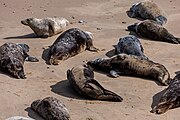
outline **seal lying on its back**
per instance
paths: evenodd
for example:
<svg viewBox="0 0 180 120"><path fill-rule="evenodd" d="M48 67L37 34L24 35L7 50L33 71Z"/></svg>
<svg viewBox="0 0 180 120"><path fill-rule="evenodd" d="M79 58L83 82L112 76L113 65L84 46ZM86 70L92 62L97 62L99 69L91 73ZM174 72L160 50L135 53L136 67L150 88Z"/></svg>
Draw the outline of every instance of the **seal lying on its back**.
<svg viewBox="0 0 180 120"><path fill-rule="evenodd" d="M177 73L177 74L169 85L162 97L161 97L159 102L157 106L155 106L151 112L153 112L159 114L165 113L167 110L175 108L180 107L180 73Z"/></svg>
<svg viewBox="0 0 180 120"><path fill-rule="evenodd" d="M88 50L96 52L99 50L93 46L93 38L92 33L88 32L85 31L85 32L79 29L75 28L71 28L60 35L53 44L50 48L49 55L49 59L50 64L57 65L61 63L63 61L71 57L76 55L81 52L85 50Z"/></svg>
<svg viewBox="0 0 180 120"><path fill-rule="evenodd" d="M130 17L134 18L137 17L141 18L145 20L148 19L156 21L161 25L165 24L167 21L167 17L166 19L164 12L157 6L158 5L150 1L146 0L141 2L140 2L133 5L130 9L129 13L131 13Z"/></svg>
<svg viewBox="0 0 180 120"><path fill-rule="evenodd" d="M115 48L115 54L119 54L124 53L129 55L133 55L138 56L144 59L148 59L144 54L144 50L138 38L132 35L127 35L129 36L126 36L122 38L120 38L118 43Z"/></svg>
<svg viewBox="0 0 180 120"><path fill-rule="evenodd" d="M127 75L140 76L153 78L157 80L163 84L164 85L168 85L171 79L170 80L170 75L166 68L162 65L158 63L154 63L153 61L148 60L139 58L139 57L132 55L123 54L119 54L111 58L99 58L93 61L89 61L86 63L96 70L107 72L111 72L109 73L114 77L118 77L119 75L117 74L123 74Z"/></svg>
<svg viewBox="0 0 180 120"><path fill-rule="evenodd" d="M35 120L33 119L24 117L18 116L13 116L15 117L11 117L4 120Z"/></svg>
<svg viewBox="0 0 180 120"><path fill-rule="evenodd" d="M0 68L2 71L6 71L10 73L10 74L16 78L20 78L24 79L27 77L25 77L23 65L25 60L28 61L34 62L38 62L39 61L38 59L34 57L30 57L27 53L29 50L29 46L25 44L21 44L9 43L10 42L6 43L1 46L0 47Z"/></svg>
<svg viewBox="0 0 180 120"><path fill-rule="evenodd" d="M31 104L31 108L40 115L46 120L69 120L70 117L69 112L65 105L62 103L57 99L53 97L46 97L48 98L43 98L45 99L41 100L40 99L35 101Z"/></svg>
<svg viewBox="0 0 180 120"><path fill-rule="evenodd" d="M168 30L161 26L162 25L157 24L157 22L150 20L145 20L143 21L142 21L138 23L136 23L132 25L128 26L128 30L136 32L138 35L149 39L160 41L167 42L171 43L178 44L180 43L180 39L174 36L170 33L169 34Z"/></svg>
<svg viewBox="0 0 180 120"><path fill-rule="evenodd" d="M54 17L52 18L46 18L42 19L32 18L28 18L24 20L21 21L21 23L30 27L38 37L42 37L45 38L50 37L59 33L62 32L69 23L70 22L66 19L61 17Z"/></svg>
<svg viewBox="0 0 180 120"><path fill-rule="evenodd" d="M118 95L110 91L103 88L94 78L94 72L89 68L84 65L85 66L80 65L80 66L73 67L72 69L67 71L67 78L75 90L81 95L87 98L101 100L112 101L121 102L123 99Z"/></svg>

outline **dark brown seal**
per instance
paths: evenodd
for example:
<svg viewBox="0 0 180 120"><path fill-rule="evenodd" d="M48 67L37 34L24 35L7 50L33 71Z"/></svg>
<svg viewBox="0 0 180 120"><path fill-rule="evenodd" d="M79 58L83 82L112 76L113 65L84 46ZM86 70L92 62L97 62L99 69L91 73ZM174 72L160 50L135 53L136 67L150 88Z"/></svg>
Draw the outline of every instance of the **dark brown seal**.
<svg viewBox="0 0 180 120"><path fill-rule="evenodd" d="M164 85L168 85L171 79L170 80L170 75L168 71L162 64L156 63L152 61L140 58L136 56L132 55L123 54L119 54L111 58L99 58L95 60L91 61L88 61L87 64L91 66L94 70L97 70L106 72L110 72L110 74L114 77L118 77L118 74L122 74L134 76L139 76L151 78L157 80Z"/></svg>
<svg viewBox="0 0 180 120"><path fill-rule="evenodd" d="M87 98L100 100L111 101L121 102L123 99L118 95L108 90L107 90L100 85L94 78L94 72L89 68L84 65L85 66L80 65L80 66L73 67L72 69L67 71L67 78L73 87L80 95L85 97Z"/></svg>
<svg viewBox="0 0 180 120"><path fill-rule="evenodd" d="M57 99L53 97L48 97L46 98L42 99L44 100L40 100L40 99L35 101L31 104L31 108L46 120L69 120L70 117L69 112L65 105L62 103Z"/></svg>
<svg viewBox="0 0 180 120"><path fill-rule="evenodd" d="M54 65L58 65L59 64L63 61L71 57L76 55L81 52L85 50L88 50L97 52L98 49L93 46L93 38L92 33L80 30L80 29L75 28L71 28L60 35L53 44L50 48L49 55L49 63Z"/></svg>

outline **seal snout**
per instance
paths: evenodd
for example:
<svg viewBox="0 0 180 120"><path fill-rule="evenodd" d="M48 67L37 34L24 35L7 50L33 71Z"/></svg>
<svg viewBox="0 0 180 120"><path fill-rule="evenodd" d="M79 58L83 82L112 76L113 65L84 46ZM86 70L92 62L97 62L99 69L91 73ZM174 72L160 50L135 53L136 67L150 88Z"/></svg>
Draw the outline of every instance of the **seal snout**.
<svg viewBox="0 0 180 120"><path fill-rule="evenodd" d="M21 23L24 25L28 25L27 18L26 20L22 20Z"/></svg>
<svg viewBox="0 0 180 120"><path fill-rule="evenodd" d="M167 23L167 18L161 15L160 15L154 19L156 20L158 24L163 25Z"/></svg>

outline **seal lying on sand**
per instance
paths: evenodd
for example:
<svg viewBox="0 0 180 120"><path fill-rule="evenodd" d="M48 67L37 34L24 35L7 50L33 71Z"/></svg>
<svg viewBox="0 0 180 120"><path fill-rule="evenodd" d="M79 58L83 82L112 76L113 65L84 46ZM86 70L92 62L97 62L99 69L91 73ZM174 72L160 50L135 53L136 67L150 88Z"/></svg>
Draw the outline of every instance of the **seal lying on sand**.
<svg viewBox="0 0 180 120"><path fill-rule="evenodd" d="M158 5L150 1L146 0L141 2L140 2L133 5L130 9L130 11L127 11L131 14L129 16L132 18L138 17L144 19L144 20L148 19L156 21L161 25L165 24L167 22L167 18L165 17L165 13L157 6Z"/></svg>
<svg viewBox="0 0 180 120"><path fill-rule="evenodd" d="M175 108L180 107L180 73L177 73L177 74L170 83L168 87L162 97L161 97L159 102L157 106L155 106L151 112L159 114L165 113L167 110Z"/></svg>
<svg viewBox="0 0 180 120"><path fill-rule="evenodd" d="M43 98L45 99L41 100L40 99L35 101L31 104L31 108L40 115L46 120L69 120L70 117L69 112L63 103L62 103L57 99L53 97L46 97L48 98Z"/></svg>
<svg viewBox="0 0 180 120"><path fill-rule="evenodd" d="M150 20L145 20L143 21L142 21L138 23L136 23L132 25L128 26L128 30L136 32L138 35L146 38L158 41L168 42L171 43L178 44L180 43L180 39L174 36L170 33L169 34L168 30L161 26L162 25L157 24L157 22Z"/></svg>
<svg viewBox="0 0 180 120"><path fill-rule="evenodd" d="M66 19L61 17L55 17L51 18L46 18L42 19L32 18L28 18L24 20L21 21L21 23L30 27L38 37L42 37L45 38L50 37L59 33L63 31L63 30L69 23L70 22Z"/></svg>
<svg viewBox="0 0 180 120"><path fill-rule="evenodd" d="M18 116L13 116L15 117L11 117L4 120L35 120L33 119L24 117Z"/></svg>
<svg viewBox="0 0 180 120"><path fill-rule="evenodd" d="M119 54L124 53L129 55L133 55L138 56L144 59L148 59L144 54L144 50L138 38L132 35L127 35L129 36L126 36L122 38L120 38L118 43L115 48L115 54Z"/></svg>
<svg viewBox="0 0 180 120"><path fill-rule="evenodd" d="M164 85L168 85L171 79L170 80L170 75L166 68L162 65L149 60L139 58L139 57L132 55L123 54L119 54L111 58L99 58L95 60L91 61L88 61L87 64L91 66L93 69L106 72L110 72L111 76L116 77L118 77L120 73L121 74L136 76L139 76L153 78L157 80Z"/></svg>
<svg viewBox="0 0 180 120"><path fill-rule="evenodd" d="M57 65L61 63L63 61L73 56L74 56L83 51L86 50L97 52L99 50L93 46L93 38L92 33L88 32L85 31L85 32L79 29L75 28L71 28L60 35L53 44L50 48L49 55L49 59L50 64Z"/></svg>
<svg viewBox="0 0 180 120"><path fill-rule="evenodd" d="M6 43L1 46L0 47L0 69L3 71L5 71L9 73L16 78L20 78L24 79L27 77L25 77L23 65L25 60L28 61L34 62L38 62L39 61L38 59L34 57L30 57L27 53L29 50L29 46L25 44L21 44L9 43L10 42Z"/></svg>
<svg viewBox="0 0 180 120"><path fill-rule="evenodd" d="M73 67L72 69L67 71L67 78L75 90L81 95L87 98L100 100L113 101L120 102L124 99L118 95L110 91L103 88L94 78L94 72L89 68L84 65L85 66L80 65L80 66Z"/></svg>

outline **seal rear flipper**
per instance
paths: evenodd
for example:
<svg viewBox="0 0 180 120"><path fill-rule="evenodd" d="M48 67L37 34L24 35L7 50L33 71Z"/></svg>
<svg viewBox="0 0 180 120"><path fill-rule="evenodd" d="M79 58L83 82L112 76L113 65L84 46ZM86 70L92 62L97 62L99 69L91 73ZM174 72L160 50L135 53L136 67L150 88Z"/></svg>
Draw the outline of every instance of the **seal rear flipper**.
<svg viewBox="0 0 180 120"><path fill-rule="evenodd" d="M176 44L180 44L180 38L177 38L170 34L170 35L165 37L166 42L165 40L165 42L173 43Z"/></svg>
<svg viewBox="0 0 180 120"><path fill-rule="evenodd" d="M99 50L99 49L93 46L88 47L90 48L85 48L88 50L94 52L98 52Z"/></svg>

